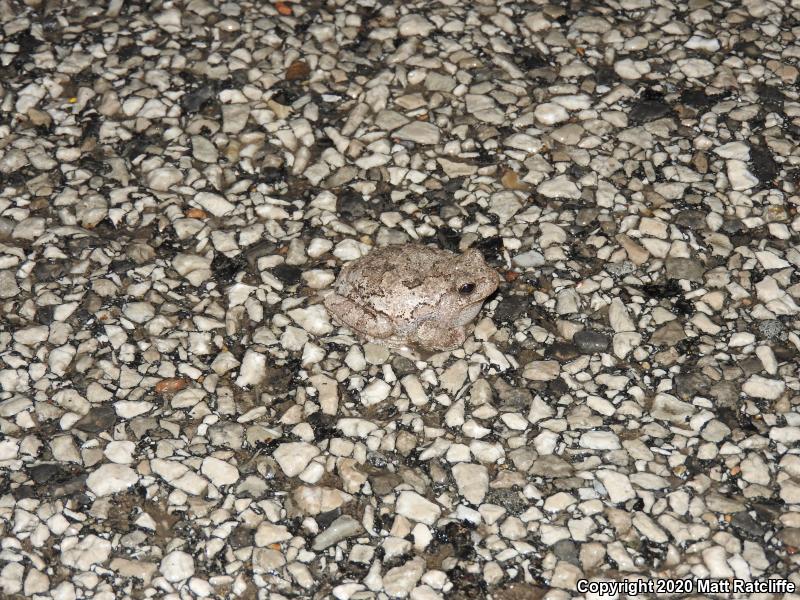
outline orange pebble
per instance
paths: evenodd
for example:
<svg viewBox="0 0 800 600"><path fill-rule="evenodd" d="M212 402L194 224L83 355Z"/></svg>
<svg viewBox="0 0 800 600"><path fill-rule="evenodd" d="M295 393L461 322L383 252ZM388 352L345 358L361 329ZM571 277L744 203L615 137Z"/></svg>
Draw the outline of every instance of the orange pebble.
<svg viewBox="0 0 800 600"><path fill-rule="evenodd" d="M307 63L298 59L292 63L288 68L286 74L286 80L291 81L298 81L307 79L310 73L310 69Z"/></svg>
<svg viewBox="0 0 800 600"><path fill-rule="evenodd" d="M185 378L169 378L162 380L156 384L155 389L156 393L160 394L177 392L187 387L188 383Z"/></svg>
<svg viewBox="0 0 800 600"><path fill-rule="evenodd" d="M191 208L185 213L188 218L200 219L204 219L208 217L208 214L204 210L197 208Z"/></svg>
<svg viewBox="0 0 800 600"><path fill-rule="evenodd" d="M274 5L279 14L285 16L292 16L293 12L291 6L284 2L278 1Z"/></svg>

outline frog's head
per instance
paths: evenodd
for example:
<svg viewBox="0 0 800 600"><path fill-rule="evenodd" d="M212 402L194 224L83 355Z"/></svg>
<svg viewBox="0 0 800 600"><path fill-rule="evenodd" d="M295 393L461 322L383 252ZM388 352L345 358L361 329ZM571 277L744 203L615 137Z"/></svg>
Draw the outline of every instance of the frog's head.
<svg viewBox="0 0 800 600"><path fill-rule="evenodd" d="M448 281L448 292L445 297L443 307L447 320L451 321L453 325L462 326L473 320L480 310L484 300L496 290L500 282L500 277L485 261L482 254L476 249L471 249L461 255L456 257L449 266L449 272L442 273L442 277Z"/></svg>

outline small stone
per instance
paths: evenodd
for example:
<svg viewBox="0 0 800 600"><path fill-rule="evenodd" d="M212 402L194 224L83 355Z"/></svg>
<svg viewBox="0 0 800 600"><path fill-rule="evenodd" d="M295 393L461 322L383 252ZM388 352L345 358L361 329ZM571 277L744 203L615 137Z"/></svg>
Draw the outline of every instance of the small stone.
<svg viewBox="0 0 800 600"><path fill-rule="evenodd" d="M317 456L320 452L318 448L311 444L303 442L292 442L279 445L272 454L287 477L294 477L300 474L306 468L313 458Z"/></svg>
<svg viewBox="0 0 800 600"><path fill-rule="evenodd" d="M20 293L20 289L17 283L13 271L9 270L0 270L0 299L12 298L16 296Z"/></svg>
<svg viewBox="0 0 800 600"><path fill-rule="evenodd" d="M196 135L191 138L192 143L193 155L196 159L206 163L213 164L217 162L219 154L216 148L211 141L204 137L199 135Z"/></svg>
<svg viewBox="0 0 800 600"><path fill-rule="evenodd" d="M189 494L195 495L199 495L206 490L208 483L204 478L198 475L181 462L175 460L157 459L150 460L150 467L153 473L157 474L172 486Z"/></svg>
<svg viewBox="0 0 800 600"><path fill-rule="evenodd" d="M773 252L768 251L758 251L755 253L757 258L761 264L763 268L768 270L789 268L791 266L789 262L785 260Z"/></svg>
<svg viewBox="0 0 800 600"><path fill-rule="evenodd" d="M190 554L179 550L175 550L164 556L159 566L159 570L166 580L172 583L177 583L185 580L193 576L195 572L194 560Z"/></svg>
<svg viewBox="0 0 800 600"><path fill-rule="evenodd" d="M581 447L596 450L615 450L620 448L619 438L613 432L603 431L591 431L581 435L579 443Z"/></svg>
<svg viewBox="0 0 800 600"><path fill-rule="evenodd" d="M405 125L392 133L392 136L401 140L405 140L427 145L433 145L439 143L440 137L440 130L436 125L422 121L414 121Z"/></svg>
<svg viewBox="0 0 800 600"><path fill-rule="evenodd" d="M636 327L625 306L619 298L615 298L610 304L608 313L610 325L615 332L634 332Z"/></svg>
<svg viewBox="0 0 800 600"><path fill-rule="evenodd" d="M759 184L758 178L749 171L745 162L741 160L727 160L727 175L732 189L736 191L744 191L753 188Z"/></svg>
<svg viewBox="0 0 800 600"><path fill-rule="evenodd" d="M381 402L386 399L391 391L391 386L384 381L379 379L376 379L366 386L361 393L361 401L366 406L370 406Z"/></svg>
<svg viewBox="0 0 800 600"><path fill-rule="evenodd" d="M583 127L575 123L569 123L549 132L550 137L558 142L567 146L573 146L577 144L586 133Z"/></svg>
<svg viewBox="0 0 800 600"><path fill-rule="evenodd" d="M305 514L314 515L325 513L335 510L343 505L347 501L352 500L352 496L336 489L317 486L312 487L308 486L299 486L294 492L292 496L294 501L297 505L299 510Z"/></svg>
<svg viewBox="0 0 800 600"><path fill-rule="evenodd" d="M651 336L650 343L657 346L664 346L671 347L687 337L683 325L676 320L672 320L656 330Z"/></svg>
<svg viewBox="0 0 800 600"><path fill-rule="evenodd" d="M576 184L569 180L568 176L562 175L544 182L537 187L537 192L548 198L563 198L578 199L581 197L581 193Z"/></svg>
<svg viewBox="0 0 800 600"><path fill-rule="evenodd" d="M304 308L291 309L287 314L299 325L305 330L314 335L321 336L326 335L333 331L333 327L330 322L328 314L322 305L317 304Z"/></svg>
<svg viewBox="0 0 800 600"><path fill-rule="evenodd" d="M408 561L402 565L391 569L383 576L383 589L390 598L405 598L412 590L425 572L426 566L425 558L418 557Z"/></svg>
<svg viewBox="0 0 800 600"><path fill-rule="evenodd" d="M398 22L398 31L401 36L406 37L418 36L427 37L434 29L434 25L429 21L420 15L414 14L402 16Z"/></svg>
<svg viewBox="0 0 800 600"><path fill-rule="evenodd" d="M404 115L395 111L389 110L383 110L377 114L375 118L375 124L379 127L388 131L392 131L410 122L409 119Z"/></svg>
<svg viewBox="0 0 800 600"><path fill-rule="evenodd" d="M176 8L170 8L156 14L153 19L156 24L163 29L171 33L178 33L181 29L181 21L182 15L180 10Z"/></svg>
<svg viewBox="0 0 800 600"><path fill-rule="evenodd" d="M239 472L238 468L223 460L213 457L207 457L203 459L200 471L204 475L217 487L235 484L239 478Z"/></svg>
<svg viewBox="0 0 800 600"><path fill-rule="evenodd" d="M560 364L556 361L532 361L525 366L522 374L524 378L535 381L550 381L558 378L560 371Z"/></svg>
<svg viewBox="0 0 800 600"><path fill-rule="evenodd" d="M343 540L357 535L363 531L362 525L352 517L348 515L342 515L329 525L327 529L315 537L312 547L315 551L321 551Z"/></svg>
<svg viewBox="0 0 800 600"><path fill-rule="evenodd" d="M92 193L91 195L80 198L75 207L76 217L81 225L87 229L91 229L98 225L108 214L108 204L104 197Z"/></svg>
<svg viewBox="0 0 800 600"><path fill-rule="evenodd" d="M44 233L45 223L44 219L37 217L29 217L19 222L11 233L12 238L20 240L34 240Z"/></svg>
<svg viewBox="0 0 800 600"><path fill-rule="evenodd" d="M152 304L148 302L132 302L124 305L122 311L126 318L138 324L146 323L155 316L155 310Z"/></svg>
<svg viewBox="0 0 800 600"><path fill-rule="evenodd" d="M107 444L104 450L104 455L113 462L119 464L129 464L133 462L133 453L135 450L135 444L131 441L124 440L126 441L112 441Z"/></svg>
<svg viewBox="0 0 800 600"><path fill-rule="evenodd" d="M184 378L169 378L160 381L155 385L154 390L157 394L173 394L182 390L188 386L188 381Z"/></svg>
<svg viewBox="0 0 800 600"><path fill-rule="evenodd" d="M295 60L288 68L286 72L285 79L288 81L298 81L307 79L310 74L310 67L305 61L299 60Z"/></svg>
<svg viewBox="0 0 800 600"><path fill-rule="evenodd" d="M236 207L219 194L208 192L198 192L194 197L194 201L198 203L202 208L214 216L221 217L226 215L234 211Z"/></svg>
<svg viewBox="0 0 800 600"><path fill-rule="evenodd" d="M223 131L226 133L236 134L242 132L246 126L250 115L250 108L248 104L238 104L226 104L221 107L223 120Z"/></svg>
<svg viewBox="0 0 800 600"><path fill-rule="evenodd" d="M430 526L434 524L441 514L441 508L436 504L426 499L416 492L408 491L402 491L398 497L395 508L397 513L406 517L414 521L420 522Z"/></svg>
<svg viewBox="0 0 800 600"><path fill-rule="evenodd" d="M553 125L565 121L569 119L569 114L563 106L553 103L544 103L537 106L534 110L534 116L536 120L545 125Z"/></svg>
<svg viewBox="0 0 800 600"><path fill-rule="evenodd" d="M44 326L35 326L18 329L14 332L14 341L27 346L35 346L46 341L49 335L49 327L42 325Z"/></svg>
<svg viewBox="0 0 800 600"><path fill-rule="evenodd" d="M29 570L24 583L23 594L29 597L35 594L43 594L50 589L50 581L48 575L37 569L33 568Z"/></svg>
<svg viewBox="0 0 800 600"><path fill-rule="evenodd" d="M770 439L789 445L800 441L800 427L772 427L769 434Z"/></svg>
<svg viewBox="0 0 800 600"><path fill-rule="evenodd" d="M715 52L719 50L720 46L720 42L715 38L707 38L696 35L694 35L683 45L690 50L697 50L709 52Z"/></svg>
<svg viewBox="0 0 800 600"><path fill-rule="evenodd" d="M512 260L515 265L521 268L531 268L543 266L546 262L543 255L539 252L533 250L515 255Z"/></svg>
<svg viewBox="0 0 800 600"><path fill-rule="evenodd" d="M748 161L750 158L750 150L748 145L742 142L737 141L724 144L718 147L713 152L724 159L735 159L739 161Z"/></svg>
<svg viewBox="0 0 800 600"><path fill-rule="evenodd" d="M2 592L8 597L15 595L22 590L23 584L23 578L25 569L22 564L13 562L5 565L0 572L0 592Z"/></svg>
<svg viewBox="0 0 800 600"><path fill-rule="evenodd" d="M742 479L749 482L765 486L769 484L771 479L769 468L762 458L756 454L751 454L740 463Z"/></svg>
<svg viewBox="0 0 800 600"><path fill-rule="evenodd" d="M572 23L571 27L578 31L589 33L596 33L601 34L606 33L612 29L612 24L607 20L603 18L595 16L578 16Z"/></svg>
<svg viewBox="0 0 800 600"><path fill-rule="evenodd" d="M137 483L139 479L138 474L131 468L123 464L105 464L100 467L89 475L86 481L88 488L98 497L114 494L125 490Z"/></svg>
<svg viewBox="0 0 800 600"><path fill-rule="evenodd" d="M258 527L254 536L254 544L259 547L264 547L290 540L292 536L285 525L278 525L268 522L262 522Z"/></svg>
<svg viewBox="0 0 800 600"><path fill-rule="evenodd" d="M689 59L678 59L677 64L678 68L688 77L695 78L703 78L714 74L714 65L710 61L703 59L691 58Z"/></svg>
<svg viewBox="0 0 800 600"><path fill-rule="evenodd" d="M667 394L657 394L652 404L651 415L657 419L662 419L676 423L684 423L694 412L692 405Z"/></svg>
<svg viewBox="0 0 800 600"><path fill-rule="evenodd" d="M554 570L550 583L553 588L559 588L572 591L576 589L577 583L582 576L581 570L576 566L565 561L559 561Z"/></svg>
<svg viewBox="0 0 800 600"><path fill-rule="evenodd" d="M604 334L590 330L583 330L576 333L573 337L573 342L578 348L582 352L589 354L597 352L604 352L608 347L610 341L609 337Z"/></svg>
<svg viewBox="0 0 800 600"><path fill-rule="evenodd" d="M451 92L456 86L456 81L453 77L434 71L429 71L424 81L425 88L430 91Z"/></svg>
<svg viewBox="0 0 800 600"><path fill-rule="evenodd" d="M556 303L556 312L560 315L571 315L579 312L581 301L580 296L574 288L568 288L558 292Z"/></svg>
<svg viewBox="0 0 800 600"><path fill-rule="evenodd" d="M466 463L459 463L453 466L453 475L461 495L469 502L474 505L480 504L488 493L489 479L487 468L482 465Z"/></svg>
<svg viewBox="0 0 800 600"><path fill-rule="evenodd" d="M259 384L266 377L266 356L251 349L248 349L245 355L240 368L239 375L235 382L237 386L242 387Z"/></svg>
<svg viewBox="0 0 800 600"><path fill-rule="evenodd" d="M625 502L635 497L636 495L634 490L627 475L614 471L606 469L601 469L596 472L597 478L601 481L607 492L612 503L617 504Z"/></svg>
<svg viewBox="0 0 800 600"><path fill-rule="evenodd" d="M636 61L629 59L623 59L614 63L614 72L624 79L637 80L651 71L651 67L647 61Z"/></svg>
<svg viewBox="0 0 800 600"><path fill-rule="evenodd" d="M703 275L705 270L702 264L697 260L689 258L668 258L665 265L667 277L671 279L683 279L695 282L702 282Z"/></svg>
<svg viewBox="0 0 800 600"><path fill-rule="evenodd" d="M210 265L211 267L211 259L201 256L189 254L177 254L172 262L173 268L181 275L194 285L199 285L211 276Z"/></svg>
<svg viewBox="0 0 800 600"><path fill-rule="evenodd" d="M782 395L785 389L786 385L784 381L780 380L765 378L758 375L752 375L742 386L742 391L752 397L770 400L776 400Z"/></svg>
<svg viewBox="0 0 800 600"><path fill-rule="evenodd" d="M542 141L530 135L522 133L516 133L505 139L504 144L508 147L525 151L531 153L539 152L543 146Z"/></svg>
<svg viewBox="0 0 800 600"><path fill-rule="evenodd" d="M114 408L108 404L103 404L98 406L94 406L80 419L72 426L76 429L86 433L95 434L111 429L117 421Z"/></svg>
<svg viewBox="0 0 800 600"><path fill-rule="evenodd" d="M632 104L628 117L632 124L640 124L645 123L667 116L672 112L672 108L665 102L661 100L647 99L642 99Z"/></svg>
<svg viewBox="0 0 800 600"><path fill-rule="evenodd" d="M155 191L166 191L171 187L181 182L183 178L182 173L177 169L171 167L155 168L145 175L145 181L146 185Z"/></svg>
<svg viewBox="0 0 800 600"><path fill-rule="evenodd" d="M448 177L459 177L472 175L477 172L478 166L469 162L459 161L455 161L440 157L436 159L445 173Z"/></svg>
<svg viewBox="0 0 800 600"><path fill-rule="evenodd" d="M92 565L104 563L109 558L112 546L111 542L94 534L90 534L80 541L75 536L66 538L61 542L61 553L60 557L61 561L65 566L73 568L80 571L88 571Z"/></svg>

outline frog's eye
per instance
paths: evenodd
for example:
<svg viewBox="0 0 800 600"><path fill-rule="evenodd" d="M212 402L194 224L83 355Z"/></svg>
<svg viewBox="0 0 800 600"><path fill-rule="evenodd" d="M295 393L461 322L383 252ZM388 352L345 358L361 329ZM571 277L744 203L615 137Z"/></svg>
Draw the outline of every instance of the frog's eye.
<svg viewBox="0 0 800 600"><path fill-rule="evenodd" d="M475 290L476 286L474 282L470 282L462 285L459 289L459 294L466 296L470 295Z"/></svg>

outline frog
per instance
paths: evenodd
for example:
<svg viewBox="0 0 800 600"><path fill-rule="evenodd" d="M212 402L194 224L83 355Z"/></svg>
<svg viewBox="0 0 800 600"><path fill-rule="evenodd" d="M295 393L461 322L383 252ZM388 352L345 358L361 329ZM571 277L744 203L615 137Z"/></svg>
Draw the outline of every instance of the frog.
<svg viewBox="0 0 800 600"><path fill-rule="evenodd" d="M409 347L435 351L451 350L461 346L467 338L466 328L478 315L486 298L493 294L500 284L500 276L487 264L480 250L471 248L461 254L418 243L408 243L377 248L344 266L322 302L336 322L349 328L370 342L392 347Z"/></svg>

